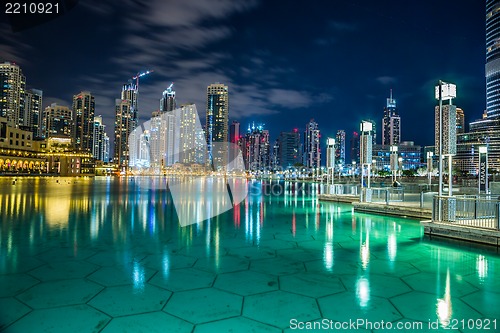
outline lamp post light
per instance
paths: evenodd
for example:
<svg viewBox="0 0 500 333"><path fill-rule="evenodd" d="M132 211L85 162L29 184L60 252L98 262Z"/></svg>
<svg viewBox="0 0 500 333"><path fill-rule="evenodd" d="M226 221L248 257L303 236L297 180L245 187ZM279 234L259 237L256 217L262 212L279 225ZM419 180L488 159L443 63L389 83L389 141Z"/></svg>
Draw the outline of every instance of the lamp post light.
<svg viewBox="0 0 500 333"><path fill-rule="evenodd" d="M393 184L396 180L396 172L398 168L397 160L397 156L398 146L394 145L390 146L390 148L391 153L390 156L390 168L392 172L392 182Z"/></svg>
<svg viewBox="0 0 500 333"><path fill-rule="evenodd" d="M400 157L398 159L398 166L399 172L398 170L400 181L402 177L403 162L403 159L404 158Z"/></svg>
<svg viewBox="0 0 500 333"><path fill-rule="evenodd" d="M488 185L488 150L487 146L479 146L479 175L478 179L479 189L479 193L480 195L482 191L486 194L490 193L489 192Z"/></svg>
<svg viewBox="0 0 500 333"><path fill-rule="evenodd" d="M438 194L439 198L438 211L438 221L441 221L443 212L441 199L443 191L443 157L448 155L448 171L449 177L448 196L452 197L452 155L456 154L456 108L452 108L452 99L457 97L456 89L456 85L439 80L438 84L435 88L435 97L439 102L438 114L435 120L438 124L437 128L438 132L435 139L435 142L438 147L439 163L439 185ZM448 106L446 117L443 113L443 100L448 100L450 105ZM449 213L452 212L451 205L445 210ZM453 201L449 200L447 205L450 205Z"/></svg>
<svg viewBox="0 0 500 333"><path fill-rule="evenodd" d="M352 161L353 171L352 169L353 173L352 173L353 175L353 181L355 178L356 162L357 161Z"/></svg>
<svg viewBox="0 0 500 333"><path fill-rule="evenodd" d="M429 190L431 186L431 177L433 160L432 160L434 153L430 151L428 151L427 154L427 170L428 174Z"/></svg>

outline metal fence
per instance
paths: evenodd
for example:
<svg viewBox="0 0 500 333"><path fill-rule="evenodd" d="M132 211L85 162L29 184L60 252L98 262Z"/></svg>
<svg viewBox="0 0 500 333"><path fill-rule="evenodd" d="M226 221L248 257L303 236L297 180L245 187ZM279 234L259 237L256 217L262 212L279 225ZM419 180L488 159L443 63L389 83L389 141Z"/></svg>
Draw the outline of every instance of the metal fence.
<svg viewBox="0 0 500 333"><path fill-rule="evenodd" d="M465 196L435 196L433 202L433 221L458 225L462 225L490 229L499 230L500 202L496 199L486 196Z"/></svg>

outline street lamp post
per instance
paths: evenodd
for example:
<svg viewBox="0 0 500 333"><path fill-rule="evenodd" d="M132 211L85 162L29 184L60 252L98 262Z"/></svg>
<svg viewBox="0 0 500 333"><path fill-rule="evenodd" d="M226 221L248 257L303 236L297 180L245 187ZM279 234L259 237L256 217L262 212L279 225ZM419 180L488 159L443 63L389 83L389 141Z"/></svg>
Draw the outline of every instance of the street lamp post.
<svg viewBox="0 0 500 333"><path fill-rule="evenodd" d="M404 158L400 157L398 159L398 170L400 181L402 177L403 162L403 159Z"/></svg>
<svg viewBox="0 0 500 333"><path fill-rule="evenodd" d="M356 163L356 161L352 161L353 171L353 181L355 178Z"/></svg>
<svg viewBox="0 0 500 333"><path fill-rule="evenodd" d="M432 164L433 152L429 151L427 153L427 170L428 174L429 190L431 186L431 182Z"/></svg>
<svg viewBox="0 0 500 333"><path fill-rule="evenodd" d="M397 160L397 156L398 146L394 145L390 146L390 148L391 153L390 156L390 166L392 173L392 182L393 184L396 180L396 172L398 168Z"/></svg>

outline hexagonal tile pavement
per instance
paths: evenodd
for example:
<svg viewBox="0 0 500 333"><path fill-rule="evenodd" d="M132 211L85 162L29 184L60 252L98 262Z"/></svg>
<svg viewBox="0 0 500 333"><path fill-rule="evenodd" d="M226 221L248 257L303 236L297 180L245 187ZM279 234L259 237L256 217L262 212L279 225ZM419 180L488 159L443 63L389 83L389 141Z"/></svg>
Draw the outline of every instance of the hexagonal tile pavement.
<svg viewBox="0 0 500 333"><path fill-rule="evenodd" d="M57 333L80 332L97 332L101 330L111 318L87 305L74 305L76 306L61 307L50 309L37 310L33 311L19 320L9 327L9 331L14 332L32 332L35 327L37 332L42 333Z"/></svg>
<svg viewBox="0 0 500 333"><path fill-rule="evenodd" d="M336 293L342 292L346 290L344 286L338 277L334 275L314 272L303 272L301 273L285 276L279 278L281 290L313 297L320 297Z"/></svg>
<svg viewBox="0 0 500 333"><path fill-rule="evenodd" d="M202 324L196 326L194 333L211 333L215 332L220 333L233 333L237 332L260 333L279 333L282 331L280 329L243 317L237 317L228 319Z"/></svg>
<svg viewBox="0 0 500 333"><path fill-rule="evenodd" d="M307 250L300 248L294 248L292 249L281 249L276 251L278 257L281 257L289 259L294 260L305 262L321 259L323 258L323 253L320 251L313 251Z"/></svg>
<svg viewBox="0 0 500 333"><path fill-rule="evenodd" d="M14 296L31 287L39 283L40 281L26 274L14 274L10 275L0 275L0 297Z"/></svg>
<svg viewBox="0 0 500 333"><path fill-rule="evenodd" d="M370 295L378 296L387 298L413 291L407 284L403 282L400 278L376 274L370 274L365 276L366 280L368 283ZM360 278L356 276L352 275L341 275L341 279L344 284L348 290L356 292L359 285L358 283Z"/></svg>
<svg viewBox="0 0 500 333"><path fill-rule="evenodd" d="M170 270L166 276L163 272L158 272L149 282L150 284L173 291L180 291L203 288L212 286L215 279L215 274L203 271L193 268L185 268L181 269Z"/></svg>
<svg viewBox="0 0 500 333"><path fill-rule="evenodd" d="M155 254L146 256L141 262L144 266L153 269L160 271L168 271L173 269L193 267L197 259L194 257L177 254Z"/></svg>
<svg viewBox="0 0 500 333"><path fill-rule="evenodd" d="M94 251L89 249L74 247L59 247L57 248L53 248L49 250L38 255L37 258L48 263L52 263L60 261L82 260L87 258L97 253Z"/></svg>
<svg viewBox="0 0 500 333"><path fill-rule="evenodd" d="M273 258L269 259L256 260L252 261L250 265L250 269L256 271L272 274L279 275L291 274L305 271L304 264L300 261L290 260L283 258Z"/></svg>
<svg viewBox="0 0 500 333"><path fill-rule="evenodd" d="M2 270L2 274L8 274L25 273L32 270L45 264L43 261L34 258L30 256L20 257L14 260L10 260L10 258L6 258L6 260L3 264Z"/></svg>
<svg viewBox="0 0 500 333"><path fill-rule="evenodd" d="M433 273L424 273L420 273L404 277L401 279L404 281L415 290L430 293L434 293L440 289L443 293L445 288L446 282L446 274L444 273L439 274ZM450 274L450 285L451 295L455 297L459 297L463 295L469 294L473 292L479 290L461 278L457 278L455 274Z"/></svg>
<svg viewBox="0 0 500 333"><path fill-rule="evenodd" d="M258 272L250 271L240 271L231 273L219 274L215 282L214 286L218 288L244 296L266 292L276 290L278 290L278 278L275 276Z"/></svg>
<svg viewBox="0 0 500 333"><path fill-rule="evenodd" d="M101 291L103 287L93 282L82 279L70 279L68 280L63 280L44 282L37 285L19 295L18 298L30 306L36 309L70 305L83 304L85 303Z"/></svg>
<svg viewBox="0 0 500 333"><path fill-rule="evenodd" d="M398 261L393 261L382 259L372 259L369 263L371 273L381 274L401 277L413 274L419 273L420 271L410 263L406 262Z"/></svg>
<svg viewBox="0 0 500 333"><path fill-rule="evenodd" d="M137 289L132 286L109 287L104 290L98 295L91 300L88 304L114 317L128 315L157 311L161 310L171 295L172 292L147 284L141 289Z"/></svg>
<svg viewBox="0 0 500 333"><path fill-rule="evenodd" d="M451 318L464 319L474 319L482 317L478 312L457 298L451 297L449 303L444 295L438 296L431 294L415 291L413 292L391 298L391 301L394 305L405 318L425 322L439 320L439 313L445 314L449 313L453 314Z"/></svg>
<svg viewBox="0 0 500 333"><path fill-rule="evenodd" d="M143 284L153 276L156 271L146 268L137 263L133 266L123 266L103 267L99 269L86 278L105 286L115 286L131 284Z"/></svg>
<svg viewBox="0 0 500 333"><path fill-rule="evenodd" d="M304 263L307 271L314 272L330 272L336 274L352 274L360 269L361 269L361 264L357 262L353 261L337 260L334 256L331 260L327 260L327 256L323 260L316 260Z"/></svg>
<svg viewBox="0 0 500 333"><path fill-rule="evenodd" d="M159 333L171 332L174 333L190 333L193 329L193 325L187 322L160 311L158 312L154 312L143 314L134 315L116 318L112 319L110 323L100 333L130 332Z"/></svg>
<svg viewBox="0 0 500 333"><path fill-rule="evenodd" d="M44 265L29 272L29 274L33 276L42 281L57 280L77 278L81 278L85 277L98 269L99 267L95 265L82 261L68 261L66 262L57 262Z"/></svg>
<svg viewBox="0 0 500 333"><path fill-rule="evenodd" d="M240 271L248 269L250 262L246 259L241 258L232 256L223 256L219 257L202 258L197 261L194 267L203 270L216 273L223 273Z"/></svg>
<svg viewBox="0 0 500 333"><path fill-rule="evenodd" d="M229 254L232 255L251 260L258 259L274 258L276 256L276 252L272 249L266 248L262 248L255 246L251 247L247 247L231 249L229 250Z"/></svg>
<svg viewBox="0 0 500 333"><path fill-rule="evenodd" d="M315 299L308 297L281 291L275 291L246 297L243 310L243 315L251 319L284 329L289 327L292 318L302 321L309 321L321 318L320 312Z"/></svg>
<svg viewBox="0 0 500 333"><path fill-rule="evenodd" d="M393 321L403 318L394 306L386 299L370 295L369 287L361 284L358 288L356 293L352 292L346 292L332 295L317 299L324 318L330 319L342 322L362 318L371 321Z"/></svg>
<svg viewBox="0 0 500 333"><path fill-rule="evenodd" d="M273 250L284 249L297 248L297 243L293 241L287 241L279 239L270 239L266 240L266 239L261 240L259 244L259 247L264 248L268 248Z"/></svg>
<svg viewBox="0 0 500 333"><path fill-rule="evenodd" d="M239 296L223 291L211 288L200 289L174 293L165 307L163 311L188 321L196 324L239 316L241 312L243 297Z"/></svg>
<svg viewBox="0 0 500 333"><path fill-rule="evenodd" d="M479 291L463 297L460 299L478 311L486 317L493 319L498 317L500 306L500 299L498 294L484 291Z"/></svg>
<svg viewBox="0 0 500 333"><path fill-rule="evenodd" d="M31 311L31 309L14 298L10 297L8 298L0 298L0 332L4 328L13 323Z"/></svg>
<svg viewBox="0 0 500 333"><path fill-rule="evenodd" d="M104 251L101 251L85 259L85 261L94 264L101 266L114 266L129 265L135 262L139 262L143 259L145 255L139 254L135 254L130 251L123 251L108 250Z"/></svg>

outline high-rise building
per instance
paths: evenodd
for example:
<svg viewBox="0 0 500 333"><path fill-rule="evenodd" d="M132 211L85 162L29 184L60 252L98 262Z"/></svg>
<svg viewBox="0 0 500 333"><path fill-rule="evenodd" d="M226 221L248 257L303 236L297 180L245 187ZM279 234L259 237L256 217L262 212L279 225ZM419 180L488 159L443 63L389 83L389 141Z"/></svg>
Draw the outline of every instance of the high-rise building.
<svg viewBox="0 0 500 333"><path fill-rule="evenodd" d="M101 161L105 161L105 136L106 138L105 126L102 120L102 116L94 116L93 140L92 151L93 157L97 160Z"/></svg>
<svg viewBox="0 0 500 333"><path fill-rule="evenodd" d="M256 127L254 123L251 128L249 127L244 141L246 146L244 150L245 153L244 158L245 164L248 170L255 171L261 171L268 170L270 166L270 149L269 134L268 130L264 130L262 125L257 126Z"/></svg>
<svg viewBox="0 0 500 333"><path fill-rule="evenodd" d="M121 100L128 100L130 105L130 118L129 122L130 127L130 131L133 131L137 127L138 123L138 88L137 83L130 82L123 85L121 93Z"/></svg>
<svg viewBox="0 0 500 333"><path fill-rule="evenodd" d="M173 111L176 107L175 92L173 89L173 83L171 83L169 87L165 90L163 92L162 97L160 100L160 111L163 112Z"/></svg>
<svg viewBox="0 0 500 333"><path fill-rule="evenodd" d="M87 91L83 91L78 94L73 96L73 129L72 134L73 136L75 149L83 151L92 152L94 140L93 141L94 127L95 99L93 95Z"/></svg>
<svg viewBox="0 0 500 333"><path fill-rule="evenodd" d="M355 161L357 163L361 162L360 161L360 138L359 133L355 131L355 133L354 131L350 140L350 157L351 161Z"/></svg>
<svg viewBox="0 0 500 333"><path fill-rule="evenodd" d="M335 141L335 158L337 163L343 165L344 165L346 161L346 156L345 154L346 150L345 146L346 140L346 134L344 130L338 130L336 134Z"/></svg>
<svg viewBox="0 0 500 333"><path fill-rule="evenodd" d="M41 137L45 138L58 137L72 137L73 124L72 117L72 111L69 107L60 105L53 103L45 108L42 116L41 125L40 132L41 130Z"/></svg>
<svg viewBox="0 0 500 333"><path fill-rule="evenodd" d="M396 101L392 95L392 88L390 94L390 98L387 99L386 106L384 109L384 115L382 121L382 145L398 145L401 140L401 122L400 117L397 112Z"/></svg>
<svg viewBox="0 0 500 333"><path fill-rule="evenodd" d="M486 145L488 150L488 166L492 169L500 170L500 42L500 29L497 28L500 23L500 0L486 0L486 45L485 52L486 64L485 68L486 86L486 114L483 118L469 123L469 133L464 132L457 135L457 154L453 160L455 167L466 173L477 174L479 167L478 147Z"/></svg>
<svg viewBox="0 0 500 333"><path fill-rule="evenodd" d="M42 120L42 113L43 94L42 90L34 89L26 89L26 95L25 99L26 101L25 105L27 117L26 118L26 126L29 126L31 132L33 133L34 137L43 137L40 129Z"/></svg>
<svg viewBox="0 0 500 333"><path fill-rule="evenodd" d="M464 111L460 108L457 107L456 110L456 133L459 134L464 133L465 131L465 122Z"/></svg>
<svg viewBox="0 0 500 333"><path fill-rule="evenodd" d="M196 152L197 144L197 138L196 134L197 124L197 113L196 108L194 104L187 104L181 106L180 111L180 115L179 119L180 123L179 130L179 163L192 164L197 162L197 156Z"/></svg>
<svg viewBox="0 0 500 333"><path fill-rule="evenodd" d="M114 133L115 137L114 144L114 162L120 166L128 166L129 157L129 153L128 138L131 132L135 129L134 124L133 116L131 108L131 101L127 99L115 99L115 122Z"/></svg>
<svg viewBox="0 0 500 333"><path fill-rule="evenodd" d="M26 78L18 64L9 62L5 62L0 64L0 117L7 118L7 123L14 127L23 126L27 126L28 120L25 113L25 100Z"/></svg>
<svg viewBox="0 0 500 333"><path fill-rule="evenodd" d="M290 132L281 132L279 137L277 141L278 143L278 162L281 167L285 169L292 167L298 163L301 163L300 144L300 134L297 128Z"/></svg>
<svg viewBox="0 0 500 333"><path fill-rule="evenodd" d="M306 125L306 129L304 133L304 143L303 150L304 156L304 165L309 168L319 168L321 165L321 156L320 139L321 135L319 130L318 125L312 118L309 123Z"/></svg>
<svg viewBox="0 0 500 333"><path fill-rule="evenodd" d="M497 28L500 23L500 0L486 0L486 65L485 69L486 73L486 97L487 115L488 119L496 119L500 118L500 35L500 30Z"/></svg>
<svg viewBox="0 0 500 333"><path fill-rule="evenodd" d="M229 108L228 87L220 83L208 85L207 90L206 126L206 137L208 153L208 161L214 169L223 169L227 166L228 152L228 114Z"/></svg>
<svg viewBox="0 0 500 333"><path fill-rule="evenodd" d="M104 132L103 147L103 161L107 163L108 162L110 161L110 141L108 136L106 132Z"/></svg>

